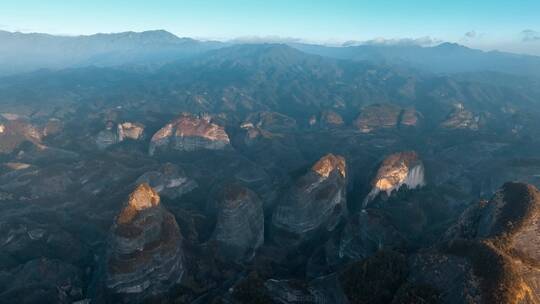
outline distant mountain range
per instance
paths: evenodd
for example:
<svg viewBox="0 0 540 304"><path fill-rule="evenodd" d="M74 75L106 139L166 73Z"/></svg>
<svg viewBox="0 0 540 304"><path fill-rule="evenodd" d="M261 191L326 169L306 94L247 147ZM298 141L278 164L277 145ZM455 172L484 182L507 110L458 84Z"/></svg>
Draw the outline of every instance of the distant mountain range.
<svg viewBox="0 0 540 304"><path fill-rule="evenodd" d="M87 36L58 36L34 33L29 34L0 31L0 74L12 74L20 72L26 72L44 68L51 69L59 69L72 67L97 66L115 66L129 64L158 64L188 57L212 49L220 47L224 44L217 42L203 42L188 38L180 38L166 31L158 30L157 31L133 32L128 32L109 34L98 34Z"/></svg>
<svg viewBox="0 0 540 304"><path fill-rule="evenodd" d="M139 32L129 32L83 36L56 36L47 34L29 33L30 34L0 31L0 75L5 75L42 69L60 69L74 67L94 66L107 67L125 65L158 65L192 57L211 50L233 45L237 42L202 41L186 38L180 38L164 30ZM339 59L359 61L369 61L407 67L435 73L457 73L487 71L500 72L519 75L540 77L540 56L520 55L495 51L488 52L472 49L453 43L444 43L431 47L412 45L367 44L363 45L336 47L292 42L287 45L307 53Z"/></svg>

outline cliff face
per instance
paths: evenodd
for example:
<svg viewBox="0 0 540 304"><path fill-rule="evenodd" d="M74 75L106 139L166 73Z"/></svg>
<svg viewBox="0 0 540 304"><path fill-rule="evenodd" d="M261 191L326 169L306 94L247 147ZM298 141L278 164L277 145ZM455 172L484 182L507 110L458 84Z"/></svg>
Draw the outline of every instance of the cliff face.
<svg viewBox="0 0 540 304"><path fill-rule="evenodd" d="M255 193L244 187L234 184L229 184L224 186L219 195L216 203L217 211L217 222L215 230L213 234L213 239L217 241L221 253L228 258L241 261L252 257L256 249L264 243L264 218L262 202Z"/></svg>
<svg viewBox="0 0 540 304"><path fill-rule="evenodd" d="M308 238L311 232L322 229L330 231L334 229L343 214L346 210L346 199L345 195L347 176L345 159L340 156L336 156L332 154L328 154L319 160L311 169L308 173L301 177L289 191L284 200L279 204L274 212L272 220L272 224L276 231L285 231L300 240Z"/></svg>
<svg viewBox="0 0 540 304"><path fill-rule="evenodd" d="M120 142L126 139L137 140L142 139L144 135L144 131L145 127L143 124L137 123L127 122L122 123L118 124L117 129L118 139Z"/></svg>
<svg viewBox="0 0 540 304"><path fill-rule="evenodd" d="M419 120L419 113L411 108L402 108L393 104L373 104L362 109L357 119L355 120L354 125L363 133L369 133L381 129L389 129L407 126L410 127L416 126Z"/></svg>
<svg viewBox="0 0 540 304"><path fill-rule="evenodd" d="M151 140L149 151L150 155L154 154L156 150L166 150L193 151L202 149L215 150L223 150L230 146L230 140L223 127L213 122L211 118L207 116L198 116L188 113L184 113L163 127L154 134Z"/></svg>
<svg viewBox="0 0 540 304"><path fill-rule="evenodd" d="M376 197L379 193L384 192L389 196L394 190L398 190L401 186L406 185L411 189L421 187L425 185L424 168L423 164L415 152L398 152L400 153L391 154L384 160L379 168L375 177L372 181L372 189L365 199L363 205L365 206Z"/></svg>
<svg viewBox="0 0 540 304"><path fill-rule="evenodd" d="M155 296L166 292L175 284L179 282L182 277L184 270L181 235L174 216L160 205L160 196L147 184L141 184L130 195L127 203L116 219L112 228L107 250L106 271L105 283L108 290L116 296L127 302L141 301L150 296Z"/></svg>
<svg viewBox="0 0 540 304"><path fill-rule="evenodd" d="M436 250L417 256L413 263L412 281L431 284L437 288L444 288L454 291L445 295L445 303L465 302L467 298L474 299L476 303L540 303L540 231L540 192L533 186L520 183L506 183L493 197L489 202L481 202L465 212L456 225L447 232L448 241ZM423 269L421 273L416 269ZM459 281L454 279L460 277Z"/></svg>
<svg viewBox="0 0 540 304"><path fill-rule="evenodd" d="M106 125L106 128L98 133L95 140L96 144L99 149L104 149L111 145L119 143L125 140L139 140L143 139L145 126L143 124L130 122L125 122L117 124L115 129L113 121L109 121Z"/></svg>

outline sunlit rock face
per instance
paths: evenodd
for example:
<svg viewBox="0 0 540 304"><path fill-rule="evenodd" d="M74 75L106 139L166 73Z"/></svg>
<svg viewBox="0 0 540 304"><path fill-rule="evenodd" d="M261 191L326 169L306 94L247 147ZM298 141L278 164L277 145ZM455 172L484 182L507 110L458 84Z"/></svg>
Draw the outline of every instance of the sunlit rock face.
<svg viewBox="0 0 540 304"><path fill-rule="evenodd" d="M365 199L364 202L364 207L378 195L379 193L384 192L389 196L394 190L398 190L401 186L405 185L410 189L414 189L425 185L424 167L416 152L400 152L398 153L392 154L385 159L378 170L376 175L372 182L372 189Z"/></svg>
<svg viewBox="0 0 540 304"><path fill-rule="evenodd" d="M466 210L455 226L447 232L447 241L435 250L419 255L414 259L410 280L416 283L425 284L451 291L443 294L445 303L483 303L540 303L540 193L534 186L521 183L506 183L488 202L483 201Z"/></svg>
<svg viewBox="0 0 540 304"><path fill-rule="evenodd" d="M37 127L33 125L28 121L15 115L3 113L0 117L0 154L9 153L13 152L21 143L27 141L40 146L43 136L43 132Z"/></svg>
<svg viewBox="0 0 540 304"><path fill-rule="evenodd" d="M276 231L276 237L279 238L279 231L283 231L293 236L294 239L301 240L311 237L312 232L323 230L329 231L333 230L343 215L346 211L346 184L347 180L346 163L344 157L328 154L320 159L311 169L308 173L303 176L294 184L285 197L279 204L273 213L272 224Z"/></svg>
<svg viewBox="0 0 540 304"><path fill-rule="evenodd" d="M158 150L196 151L201 149L214 150L222 150L230 147L230 140L223 127L213 122L212 117L205 115L195 115L187 113L183 113L177 118L163 127L154 134L151 140L149 151L151 156Z"/></svg>
<svg viewBox="0 0 540 304"><path fill-rule="evenodd" d="M127 140L141 140L144 135L144 125L137 123L128 122L120 123L115 126L114 122L108 121L106 124L106 128L98 133L95 140L96 144L99 149L104 149L110 146L121 142Z"/></svg>
<svg viewBox="0 0 540 304"><path fill-rule="evenodd" d="M262 245L264 241L264 221L263 206L261 201L254 192L246 188L236 184L226 184L218 195L215 205L217 209L217 222L215 230L213 234L213 238L218 244L220 250L225 257L236 260L241 261L252 257L256 249Z"/></svg>
<svg viewBox="0 0 540 304"><path fill-rule="evenodd" d="M455 105L453 110L442 124L442 128L453 129L465 129L475 131L479 129L480 117L465 109L464 104L459 103Z"/></svg>
<svg viewBox="0 0 540 304"><path fill-rule="evenodd" d="M181 280L184 270L181 235L175 217L160 205L160 196L147 184L141 184L131 193L125 206L116 219L112 228L107 250L106 271L105 285L110 293L127 302L139 302L150 296L155 296L167 292L170 288Z"/></svg>
<svg viewBox="0 0 540 304"><path fill-rule="evenodd" d="M373 104L362 109L359 116L354 122L354 124L361 133L370 133L377 130L384 129L392 129L402 127L413 127L417 125L419 120L419 113L410 108L402 108L393 104Z"/></svg>
<svg viewBox="0 0 540 304"><path fill-rule="evenodd" d="M174 199L178 198L194 189L198 186L196 182L188 177L182 169L176 165L170 163L166 163L157 170L146 172L136 180L136 184L147 183L157 192L163 197Z"/></svg>
<svg viewBox="0 0 540 304"><path fill-rule="evenodd" d="M118 124L117 129L118 139L120 142L127 139L135 140L139 140L143 138L145 126L143 124L137 123L127 122L122 123Z"/></svg>

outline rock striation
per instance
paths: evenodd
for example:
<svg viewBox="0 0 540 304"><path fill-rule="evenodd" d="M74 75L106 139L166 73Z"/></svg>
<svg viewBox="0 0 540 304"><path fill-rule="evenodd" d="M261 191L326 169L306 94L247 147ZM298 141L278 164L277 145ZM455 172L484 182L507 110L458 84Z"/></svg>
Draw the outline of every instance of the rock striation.
<svg viewBox="0 0 540 304"><path fill-rule="evenodd" d="M372 189L364 200L363 206L366 207L369 202L376 198L379 193L384 192L389 196L394 190L399 190L404 184L410 189L414 189L425 185L424 166L422 162L419 158L416 152L409 151L391 154L384 160L379 168L375 177L372 181Z"/></svg>
<svg viewBox="0 0 540 304"><path fill-rule="evenodd" d="M137 179L136 184L147 183L157 192L163 197L174 199L181 197L182 195L191 191L198 187L197 182L189 178L181 168L171 163L166 163L156 170L146 172Z"/></svg>
<svg viewBox="0 0 540 304"><path fill-rule="evenodd" d="M393 104L375 104L364 107L353 124L363 133L370 133L377 130L384 129L392 129L402 127L413 127L417 125L420 117L420 114L412 108L402 108Z"/></svg>
<svg viewBox="0 0 540 304"><path fill-rule="evenodd" d="M194 151L203 149L212 150L223 150L230 147L230 141L229 137L225 131L224 127L214 123L211 117L207 115L195 115L188 113L182 113L179 117L167 124L153 135L150 143L149 154L152 155L158 150Z"/></svg>
<svg viewBox="0 0 540 304"><path fill-rule="evenodd" d="M184 272L182 241L180 231L174 216L160 205L160 196L147 184L140 184L130 195L127 203L115 220L108 245L107 251L105 284L109 292L127 302L141 301L151 296L156 296L167 292L170 288L181 280Z"/></svg>
<svg viewBox="0 0 540 304"><path fill-rule="evenodd" d="M224 186L220 192L216 203L217 211L217 223L213 234L213 238L218 244L220 250L225 257L241 260L248 259L252 257L256 249L262 245L264 241L264 221L263 206L261 201L254 192L242 186L235 184L229 184Z"/></svg>
<svg viewBox="0 0 540 304"><path fill-rule="evenodd" d="M309 171L296 182L288 192L283 200L277 206L273 214L272 225L276 232L276 238L279 238L280 231L290 235L293 239L301 241L310 238L314 232L321 230L331 231L335 228L342 216L346 211L346 186L347 182L346 161L342 156L337 156L332 154L328 154L320 159Z"/></svg>
<svg viewBox="0 0 540 304"><path fill-rule="evenodd" d="M414 260L410 280L415 283L430 284L437 289L451 291L443 294L444 303L534 303L540 303L540 213L540 192L533 186L521 183L506 183L492 198L489 202L480 202L465 212L456 225L447 232L448 241L431 251L420 254Z"/></svg>

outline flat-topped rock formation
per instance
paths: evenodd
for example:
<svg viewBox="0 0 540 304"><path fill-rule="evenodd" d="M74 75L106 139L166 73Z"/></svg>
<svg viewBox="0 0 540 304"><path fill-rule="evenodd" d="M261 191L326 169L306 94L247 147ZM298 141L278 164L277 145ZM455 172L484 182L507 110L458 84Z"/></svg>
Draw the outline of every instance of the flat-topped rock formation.
<svg viewBox="0 0 540 304"><path fill-rule="evenodd" d="M115 220L112 228L107 250L105 285L108 291L116 297L127 302L139 302L151 296L156 296L167 292L170 288L181 280L184 270L182 239L179 228L173 215L160 205L160 196L147 184L140 184L130 195L127 203Z"/></svg>
<svg viewBox="0 0 540 304"><path fill-rule="evenodd" d="M228 184L223 187L218 195L215 206L217 209L217 223L213 234L213 238L218 244L220 250L224 256L241 261L249 258L253 256L255 250L263 244L264 240L264 221L263 206L261 201L254 192L242 186L235 184Z"/></svg>
<svg viewBox="0 0 540 304"><path fill-rule="evenodd" d="M143 124L135 122L126 122L120 123L115 126L114 122L110 121L106 123L105 129L99 132L96 137L95 142L99 149L104 149L112 145L122 142L126 140L139 140L143 139L144 135L145 126Z"/></svg>
<svg viewBox="0 0 540 304"><path fill-rule="evenodd" d="M284 231L299 240L309 238L312 232L319 230L324 230L329 231L333 230L341 218L342 214L346 212L346 186L347 180L346 163L344 157L328 154L320 159L306 174L298 179L288 192L284 199L278 205L273 214L272 225L275 229L278 236L280 231Z"/></svg>
<svg viewBox="0 0 540 304"><path fill-rule="evenodd" d="M229 137L225 131L224 127L214 123L211 117L207 115L195 115L187 113L182 113L179 117L175 119L156 132L152 137L149 150L151 156L158 150L194 151L202 149L213 150L222 150L230 147L230 141Z"/></svg>
<svg viewBox="0 0 540 304"><path fill-rule="evenodd" d="M370 133L377 130L386 129L394 129L400 127L413 127L417 125L420 117L420 114L412 108L402 108L399 106L392 104L372 104L363 108L357 118L354 122L354 126L362 133Z"/></svg>
<svg viewBox="0 0 540 304"><path fill-rule="evenodd" d="M376 175L372 181L372 189L365 199L363 204L364 208L371 201L376 198L379 193L384 192L388 196L394 191L405 185L410 189L421 187L425 185L424 166L422 162L419 158L416 152L401 152L392 154L385 158L378 170Z"/></svg>

